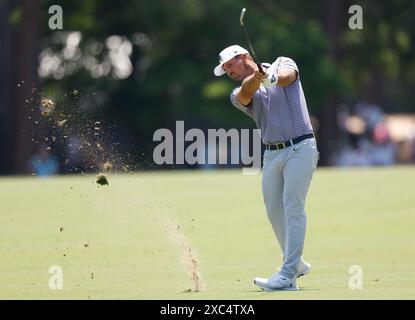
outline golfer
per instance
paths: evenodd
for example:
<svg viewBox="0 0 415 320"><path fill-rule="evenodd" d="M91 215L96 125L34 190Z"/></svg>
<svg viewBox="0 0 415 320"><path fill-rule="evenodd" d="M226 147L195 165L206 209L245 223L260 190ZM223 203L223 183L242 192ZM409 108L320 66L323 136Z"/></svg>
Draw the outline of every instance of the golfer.
<svg viewBox="0 0 415 320"><path fill-rule="evenodd" d="M261 73L247 50L237 45L233 45L221 51L219 55L219 65L214 68L214 75L219 76L226 74L234 80L242 83L231 92L230 98L233 105L251 117L261 131L262 141L265 147L262 175L262 192L267 214L283 254L283 262L281 268L269 278L255 278L254 283L264 291L285 290L298 290L297 278L308 273L312 266L302 258L306 229L306 223L305 200L319 157L315 139L299 75L299 70L296 64L292 59L285 57L279 57L271 64L261 64L265 74Z"/></svg>

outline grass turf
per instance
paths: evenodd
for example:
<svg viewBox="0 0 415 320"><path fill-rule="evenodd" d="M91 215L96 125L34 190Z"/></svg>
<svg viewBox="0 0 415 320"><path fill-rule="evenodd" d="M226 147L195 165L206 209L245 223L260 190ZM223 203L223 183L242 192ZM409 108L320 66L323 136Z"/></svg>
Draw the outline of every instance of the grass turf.
<svg viewBox="0 0 415 320"><path fill-rule="evenodd" d="M0 299L412 299L415 295L415 201L413 189L415 178L415 167L396 167L367 169L319 169L315 174L307 200L308 225L304 256L313 266L312 272L298 281L301 291L262 293L251 281L256 276L267 276L274 272L281 262L281 255L267 218L262 200L260 176L243 176L240 170L218 171L152 172L109 176L109 186L97 186L94 176L64 176L42 179L35 177L0 178L1 205L0 216ZM198 267L204 284L203 291L191 292L194 287L188 266L183 262L183 241L171 236L165 223L172 220L178 234L183 235L197 254ZM51 265L59 265L63 271L63 290L50 290L48 284L51 276L48 271ZM360 265L363 271L363 289L351 290L348 285L351 265Z"/></svg>

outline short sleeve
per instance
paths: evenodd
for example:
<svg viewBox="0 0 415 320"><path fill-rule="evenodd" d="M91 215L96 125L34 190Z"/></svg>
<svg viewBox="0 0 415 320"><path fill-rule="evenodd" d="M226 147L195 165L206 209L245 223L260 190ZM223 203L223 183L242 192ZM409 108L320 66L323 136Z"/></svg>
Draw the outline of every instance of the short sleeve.
<svg viewBox="0 0 415 320"><path fill-rule="evenodd" d="M252 100L248 106L243 106L245 105L241 104L237 96L238 93L240 89L240 87L235 87L237 88L233 89L230 95L230 99L232 104L238 109L242 111L247 114L247 115L252 116L252 107L253 103Z"/></svg>
<svg viewBox="0 0 415 320"><path fill-rule="evenodd" d="M271 66L274 70L278 72L280 69L287 68L295 70L299 75L299 70L297 65L294 60L288 57L284 57L282 56L275 60L274 62Z"/></svg>

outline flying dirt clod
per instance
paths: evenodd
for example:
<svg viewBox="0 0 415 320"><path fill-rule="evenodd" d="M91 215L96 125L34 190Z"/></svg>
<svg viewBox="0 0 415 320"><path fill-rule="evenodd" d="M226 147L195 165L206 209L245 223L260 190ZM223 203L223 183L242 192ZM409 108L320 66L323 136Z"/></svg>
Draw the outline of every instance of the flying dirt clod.
<svg viewBox="0 0 415 320"><path fill-rule="evenodd" d="M97 176L96 183L100 185L107 185L109 184L106 176L102 174L101 174Z"/></svg>

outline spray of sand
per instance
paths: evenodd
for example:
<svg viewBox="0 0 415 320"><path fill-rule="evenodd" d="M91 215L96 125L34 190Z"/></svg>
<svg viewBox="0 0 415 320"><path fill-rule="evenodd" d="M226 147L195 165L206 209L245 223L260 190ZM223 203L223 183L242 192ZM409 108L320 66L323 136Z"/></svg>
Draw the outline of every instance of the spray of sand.
<svg viewBox="0 0 415 320"><path fill-rule="evenodd" d="M182 258L182 262L188 271L193 288L185 291L187 292L196 292L203 291L205 286L202 278L199 266L199 260L195 251L188 240L180 230L180 226L170 217L164 216L161 220L163 228L168 234L173 242L178 246L181 252Z"/></svg>
<svg viewBox="0 0 415 320"><path fill-rule="evenodd" d="M115 125L104 119L101 115L88 112L82 109L80 101L81 95L76 89L71 92L60 97L57 101L43 96L43 92L35 92L30 105L32 113L40 113L40 119L33 117L33 121L38 131L36 138L32 133L32 142L52 152L56 151L61 156L65 155L66 159L61 164L63 170L76 173L93 172L99 172L97 183L101 185L106 184L108 175L113 172L130 172L131 166L125 163L130 161L131 156L114 135L117 130ZM40 101L39 108L35 108L36 96Z"/></svg>

